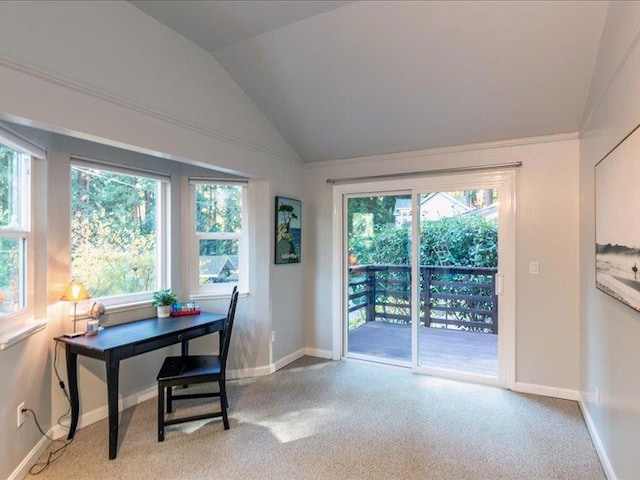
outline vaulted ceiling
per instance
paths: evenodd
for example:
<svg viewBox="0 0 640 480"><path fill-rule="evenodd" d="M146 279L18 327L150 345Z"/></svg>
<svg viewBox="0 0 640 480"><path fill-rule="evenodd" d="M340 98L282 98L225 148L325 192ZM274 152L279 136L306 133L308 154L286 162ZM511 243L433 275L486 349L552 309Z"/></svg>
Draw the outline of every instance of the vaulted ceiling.
<svg viewBox="0 0 640 480"><path fill-rule="evenodd" d="M258 1L131 1L135 6L211 53L216 58L304 161L310 162L579 131L609 2L595 1L355 1Z"/></svg>

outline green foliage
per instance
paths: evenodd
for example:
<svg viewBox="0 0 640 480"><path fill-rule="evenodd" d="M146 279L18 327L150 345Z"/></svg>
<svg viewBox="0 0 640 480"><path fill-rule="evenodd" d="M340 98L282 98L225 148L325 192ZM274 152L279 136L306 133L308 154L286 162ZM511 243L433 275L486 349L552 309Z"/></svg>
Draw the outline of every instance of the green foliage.
<svg viewBox="0 0 640 480"><path fill-rule="evenodd" d="M497 222L476 214L443 218L437 221L423 222L420 234L420 251L421 265L438 265L488 267L497 267L498 255L498 236Z"/></svg>
<svg viewBox="0 0 640 480"><path fill-rule="evenodd" d="M0 226L4 230L19 230L24 219L21 218L23 195L21 188L22 174L24 170L20 153L4 145L0 145ZM21 301L25 292L21 292L23 268L24 262L22 239L5 235L0 231L0 274L0 315L10 313L22 308Z"/></svg>
<svg viewBox="0 0 640 480"><path fill-rule="evenodd" d="M242 187L234 185L208 184L196 184L195 191L196 210L195 214L196 220L196 231L202 233L216 233L220 232L233 233L240 232L241 228L242 196Z"/></svg>
<svg viewBox="0 0 640 480"><path fill-rule="evenodd" d="M361 214L372 214L373 225L385 225L394 223L394 218L393 214L397 198L411 198L408 197L388 195L384 196L363 197L351 198L348 201L348 225L354 225L354 218Z"/></svg>
<svg viewBox="0 0 640 480"><path fill-rule="evenodd" d="M195 189L196 212L195 210L196 228L197 233L240 233L242 226L242 187L233 185L207 184L196 184ZM200 239L199 244L199 256L239 255L239 241L235 239L224 240L220 239Z"/></svg>
<svg viewBox="0 0 640 480"><path fill-rule="evenodd" d="M71 254L73 277L83 281L93 297L110 296L149 291L156 287L156 249L157 201L158 181L147 178L81 167L73 167L71 181L72 216L71 221Z"/></svg>
<svg viewBox="0 0 640 480"><path fill-rule="evenodd" d="M153 302L153 306L167 306L171 305L177 301L175 294L169 289L164 290L154 291L152 298Z"/></svg>
<svg viewBox="0 0 640 480"><path fill-rule="evenodd" d="M421 221L420 240L420 265L474 266L479 267L497 267L498 241L497 222L475 214L446 217L436 221ZM355 254L359 264L407 265L411 263L411 227L397 228L393 225L383 225L376 228L373 236L369 237L354 235L349 238L349 250Z"/></svg>

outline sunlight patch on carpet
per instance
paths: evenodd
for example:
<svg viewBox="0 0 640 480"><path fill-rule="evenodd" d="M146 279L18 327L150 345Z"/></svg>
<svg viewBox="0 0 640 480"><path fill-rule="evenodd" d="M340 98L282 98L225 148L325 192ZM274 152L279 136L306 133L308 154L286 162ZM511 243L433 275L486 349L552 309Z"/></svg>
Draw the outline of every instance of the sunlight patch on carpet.
<svg viewBox="0 0 640 480"><path fill-rule="evenodd" d="M180 431L187 434L191 434L195 432L201 428L215 420L216 419L202 419L204 420L199 420L188 422L183 424L179 424L166 427L168 429L177 430L175 431Z"/></svg>
<svg viewBox="0 0 640 480"><path fill-rule="evenodd" d="M318 433L321 424L325 424L331 413L330 409L324 408L322 409L308 409L291 412L282 415L275 419L271 419L255 422L257 424L270 430L280 443L286 443L313 436Z"/></svg>

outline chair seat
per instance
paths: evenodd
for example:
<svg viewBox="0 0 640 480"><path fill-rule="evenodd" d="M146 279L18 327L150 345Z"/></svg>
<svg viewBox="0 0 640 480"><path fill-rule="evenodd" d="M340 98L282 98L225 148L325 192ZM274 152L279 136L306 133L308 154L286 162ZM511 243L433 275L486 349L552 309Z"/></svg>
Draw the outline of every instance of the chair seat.
<svg viewBox="0 0 640 480"><path fill-rule="evenodd" d="M190 379L195 377L218 376L221 374L221 363L219 355L198 355L194 356L172 356L165 359L161 368L157 376L157 381L164 382L170 382L173 380L181 384L183 383L188 384Z"/></svg>

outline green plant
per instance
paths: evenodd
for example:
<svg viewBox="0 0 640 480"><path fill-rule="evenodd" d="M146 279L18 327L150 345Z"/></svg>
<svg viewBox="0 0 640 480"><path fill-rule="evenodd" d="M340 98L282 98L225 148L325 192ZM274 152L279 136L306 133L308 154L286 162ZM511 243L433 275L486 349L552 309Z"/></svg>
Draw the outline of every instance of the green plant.
<svg viewBox="0 0 640 480"><path fill-rule="evenodd" d="M168 306L173 304L177 300L176 295L169 289L165 289L167 290L162 290L154 292L152 297L153 301L153 306Z"/></svg>

